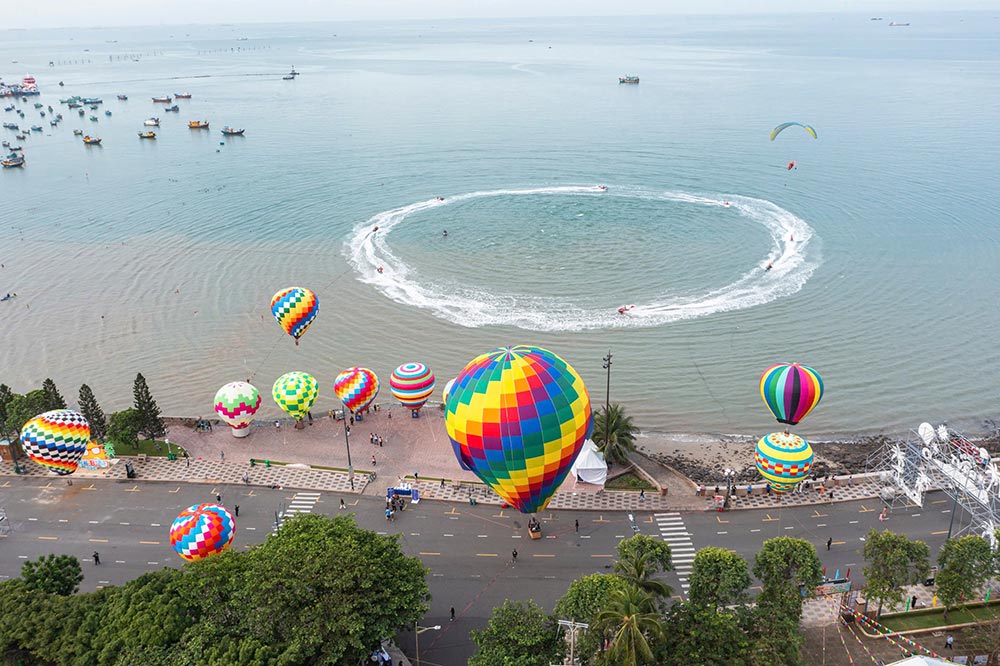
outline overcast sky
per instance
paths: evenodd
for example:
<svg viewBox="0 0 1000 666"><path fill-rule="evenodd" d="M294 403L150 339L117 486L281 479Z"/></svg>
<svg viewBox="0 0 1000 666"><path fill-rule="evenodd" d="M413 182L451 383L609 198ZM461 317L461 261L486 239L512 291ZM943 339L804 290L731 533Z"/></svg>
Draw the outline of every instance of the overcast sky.
<svg viewBox="0 0 1000 666"><path fill-rule="evenodd" d="M956 9L987 9L1000 7L999 0L243 0L33 0L16 3L16 11L5 11L3 22L7 27L45 27L111 25L132 25L327 21L338 20L434 19L500 17L676 14L681 13L771 13L813 11L856 11L880 15L896 15L906 11ZM3 0L0 5L12 3L16 0Z"/></svg>

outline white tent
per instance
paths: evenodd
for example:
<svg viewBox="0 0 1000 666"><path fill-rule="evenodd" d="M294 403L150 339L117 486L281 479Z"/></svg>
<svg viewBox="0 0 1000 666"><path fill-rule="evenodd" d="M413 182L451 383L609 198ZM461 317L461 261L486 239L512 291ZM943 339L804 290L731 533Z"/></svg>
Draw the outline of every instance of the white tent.
<svg viewBox="0 0 1000 666"><path fill-rule="evenodd" d="M589 439L584 442L583 448L573 464L570 471L578 481L600 485L605 483L607 476L607 465L602 454L598 451L594 442Z"/></svg>

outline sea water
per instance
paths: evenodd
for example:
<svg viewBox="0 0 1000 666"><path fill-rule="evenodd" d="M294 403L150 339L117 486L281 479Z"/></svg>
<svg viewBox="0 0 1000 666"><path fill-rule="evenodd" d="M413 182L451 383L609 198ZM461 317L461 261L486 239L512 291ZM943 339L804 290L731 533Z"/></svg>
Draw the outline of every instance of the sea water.
<svg viewBox="0 0 1000 666"><path fill-rule="evenodd" d="M501 344L536 344L560 353L581 372L597 405L606 401L603 357L612 352L610 400L623 403L645 430L759 433L775 426L758 395L758 375L774 361L799 361L821 372L828 394L798 430L805 436L907 429L929 419L979 430L996 412L999 230L995 208L1000 192L993 162L1000 146L995 110L1000 104L1000 20L995 12L952 12L870 20L868 15L741 16L148 27L0 32L0 72L9 84L34 74L43 92L3 120L46 127L23 142L26 168L0 173L0 291L19 295L0 305L0 380L23 392L51 376L69 397L86 381L109 411L129 404L134 373L143 371L166 414L208 414L218 385L248 377L267 395L276 376L291 370L309 371L320 379L319 412L334 406L332 379L344 367L363 364L380 374L388 404L388 374L401 363L420 360L434 369L441 387L473 357ZM272 293L292 284L312 288L322 301L319 316L298 347L274 322L268 307ZM57 101L71 95L102 97L105 104L81 117ZM770 128L789 119L814 126L818 140L794 126L769 142ZM150 98L192 92L175 115ZM31 106L37 100L66 118L54 129ZM161 118L155 142L137 138L150 116ZM85 147L72 128L102 137L101 147ZM245 137L222 137L223 124L246 129ZM211 130L189 130L188 120L210 120ZM639 86L618 85L625 73L642 77ZM281 80L293 65L300 77ZM263 415L279 413L268 399Z"/></svg>

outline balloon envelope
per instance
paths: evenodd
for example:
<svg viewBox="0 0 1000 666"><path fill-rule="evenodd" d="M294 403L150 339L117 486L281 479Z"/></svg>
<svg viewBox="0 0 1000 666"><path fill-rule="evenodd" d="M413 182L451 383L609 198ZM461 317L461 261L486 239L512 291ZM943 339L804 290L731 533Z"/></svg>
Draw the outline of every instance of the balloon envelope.
<svg viewBox="0 0 1000 666"><path fill-rule="evenodd" d="M336 378L334 384L334 391L348 410L354 413L364 410L374 399L377 395L380 387L377 375L369 369L361 367L352 367L340 373Z"/></svg>
<svg viewBox="0 0 1000 666"><path fill-rule="evenodd" d="M76 470L80 459L84 454L90 441L90 427L85 418L78 412L66 409L46 412L28 421L21 429L21 441L23 449L30 459L59 475L68 475Z"/></svg>
<svg viewBox="0 0 1000 666"><path fill-rule="evenodd" d="M591 403L584 382L570 365L551 351L531 346L516 346L496 349L471 361L456 378L446 400L446 427L459 461L469 465L474 473L509 503L523 513L532 513L545 508L554 492L563 481L592 429Z"/></svg>
<svg viewBox="0 0 1000 666"><path fill-rule="evenodd" d="M393 396L404 406L412 410L419 410L426 402L433 392L435 384L435 377L432 371L422 363L407 363L396 368L390 376L390 389Z"/></svg>
<svg viewBox="0 0 1000 666"><path fill-rule="evenodd" d="M780 493L790 490L807 477L814 458L813 450L807 441L797 435L789 433L771 433L758 440L755 451L755 460L758 471L770 484L773 491Z"/></svg>
<svg viewBox="0 0 1000 666"><path fill-rule="evenodd" d="M311 290L299 287L289 287L279 291L272 297L271 304L272 314L287 334L297 340L304 334L318 314L319 300Z"/></svg>
<svg viewBox="0 0 1000 666"><path fill-rule="evenodd" d="M171 544L177 554L188 561L200 560L223 551L230 546L235 535L235 518L223 507L216 504L202 504L192 506L182 512L173 522L170 529L170 538Z"/></svg>
<svg viewBox="0 0 1000 666"><path fill-rule="evenodd" d="M248 429L263 400L258 391L253 385L246 382L237 381L229 383L220 388L215 397L215 410L222 420L232 427L236 431Z"/></svg>
<svg viewBox="0 0 1000 666"><path fill-rule="evenodd" d="M272 395L277 405L292 417L297 420L304 418L315 402L318 395L319 387L317 380L310 374L302 372L294 371L283 375L276 380L272 390Z"/></svg>
<svg viewBox="0 0 1000 666"><path fill-rule="evenodd" d="M794 425L806 417L819 402L823 396L824 386L822 379L814 369L797 363L781 363L772 366L765 370L760 379L760 392L762 398L779 423Z"/></svg>

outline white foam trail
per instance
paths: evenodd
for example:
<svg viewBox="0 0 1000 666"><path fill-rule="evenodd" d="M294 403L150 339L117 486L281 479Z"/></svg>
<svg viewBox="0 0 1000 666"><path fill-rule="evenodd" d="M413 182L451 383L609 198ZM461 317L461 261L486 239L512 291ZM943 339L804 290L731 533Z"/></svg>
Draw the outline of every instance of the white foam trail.
<svg viewBox="0 0 1000 666"><path fill-rule="evenodd" d="M388 297L400 303L430 310L438 317L466 327L501 325L541 331L566 331L618 327L646 327L760 305L799 292L819 265L819 252L811 249L815 232L803 219L767 200L737 196L725 198L671 191L661 192L639 189L614 188L614 196L722 207L728 205L746 218L764 226L771 235L772 246L767 256L732 283L696 295L639 303L625 316L619 315L615 308L586 308L545 296L518 294L494 294L481 289L419 283L415 271L393 254L386 240L391 230L415 213L472 199L505 196L542 195L598 195L603 191L597 186L561 186L481 191L458 195L442 200L432 199L385 211L356 226L345 247L348 258L363 282L373 285ZM768 263L772 264L771 271L764 271Z"/></svg>

